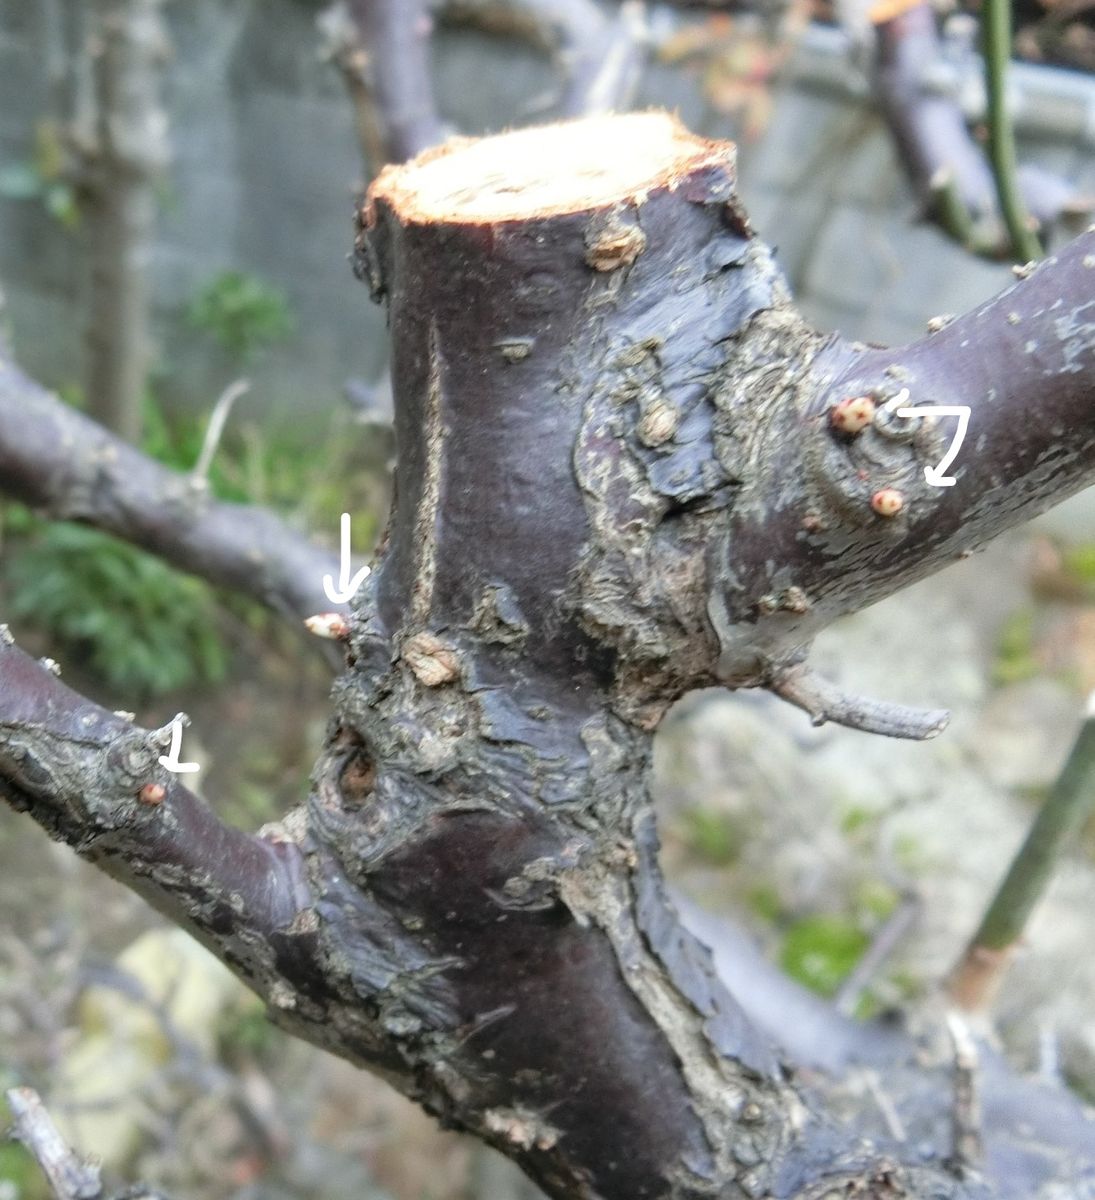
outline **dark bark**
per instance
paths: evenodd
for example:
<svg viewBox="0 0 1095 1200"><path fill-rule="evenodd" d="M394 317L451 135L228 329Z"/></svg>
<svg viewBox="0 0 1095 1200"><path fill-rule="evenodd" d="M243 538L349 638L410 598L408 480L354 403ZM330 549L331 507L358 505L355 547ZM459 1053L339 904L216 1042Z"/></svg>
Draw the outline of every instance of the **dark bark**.
<svg viewBox="0 0 1095 1200"><path fill-rule="evenodd" d="M216 501L203 483L165 468L61 401L24 375L0 350L0 491L54 518L79 521L109 532L213 583L249 595L295 623L317 612L346 610L327 599L321 583L325 574L338 575L337 557L306 539L266 509Z"/></svg>
<svg viewBox="0 0 1095 1200"><path fill-rule="evenodd" d="M1053 1180L1076 1181L1095 1163L1095 1136L1066 1097L1035 1155L1024 1146L1014 1097L989 1141L984 1186L955 1152L951 1049L880 1032L854 1037L840 1018L818 1022L817 1039L839 1038L845 1056L800 1054L837 1075L790 1071L770 1043L773 1014L752 995L749 1012L711 963L710 953L681 925L660 881L649 784L652 734L666 708L687 689L724 677L737 685L776 685L826 621L910 581L1084 483L1095 469L1090 395L1095 369L1091 234L1003 297L922 343L888 353L821 337L797 317L766 248L754 239L735 199L732 146L692 138L665 116L597 120L450 146L380 175L362 215L356 265L390 313L398 450L396 500L377 570L355 597L348 668L334 689L332 723L307 807L256 839L223 829L177 784L149 773L147 739L77 697L11 646L0 649L0 774L16 804L191 928L264 997L282 1026L381 1074L448 1124L477 1134L519 1162L550 1196L614 1200L1029 1197ZM912 403L969 402L976 411L955 488L928 490L921 467L939 460L941 439L931 428L836 430L829 412L842 397L908 386ZM858 1057L886 1066L886 1087L910 1135L899 1141L851 1079ZM880 485L904 492L905 508L887 519L870 506ZM160 805L133 799L150 780L168 787ZM794 1061L805 1038L779 1037Z"/></svg>

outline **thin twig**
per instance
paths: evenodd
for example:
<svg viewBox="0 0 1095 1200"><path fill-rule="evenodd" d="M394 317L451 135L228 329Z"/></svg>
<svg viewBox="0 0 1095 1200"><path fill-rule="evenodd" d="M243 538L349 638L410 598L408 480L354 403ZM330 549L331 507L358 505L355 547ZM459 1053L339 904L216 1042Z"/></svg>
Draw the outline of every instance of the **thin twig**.
<svg viewBox="0 0 1095 1200"><path fill-rule="evenodd" d="M80 1158L65 1142L37 1093L32 1088L12 1088L5 1094L14 1124L13 1136L25 1146L39 1164L57 1200L100 1200L103 1194L99 1166Z"/></svg>
<svg viewBox="0 0 1095 1200"><path fill-rule="evenodd" d="M948 1013L947 1024L953 1046L954 1062L952 1124L952 1164L962 1176L977 1175L984 1162L979 1081L979 1059L976 1044L964 1019L956 1013Z"/></svg>
<svg viewBox="0 0 1095 1200"><path fill-rule="evenodd" d="M902 896L893 912L888 917L855 967L840 986L834 999L835 1006L840 1012L850 1015L854 1013L863 992L911 930L920 914L922 903L920 896L910 892Z"/></svg>
<svg viewBox="0 0 1095 1200"><path fill-rule="evenodd" d="M949 980L948 989L952 1001L967 1012L985 1012L989 1008L1034 909L1050 883L1063 850L1073 838L1095 802L1095 692L1089 700L1085 718L1068 757L974 935Z"/></svg>
<svg viewBox="0 0 1095 1200"><path fill-rule="evenodd" d="M252 385L249 380L241 378L227 387L219 398L211 414L200 453L190 476L192 486L201 490L208 488L208 475L225 426L234 403L249 391Z"/></svg>
<svg viewBox="0 0 1095 1200"><path fill-rule="evenodd" d="M1006 93L1007 71L1011 56L1011 0L985 0L982 19L983 51L987 99L988 149L1000 210L1010 238L1012 253L1020 263L1042 258L1043 251L1038 238L1031 228L1029 215L1019 188L1016 147Z"/></svg>
<svg viewBox="0 0 1095 1200"><path fill-rule="evenodd" d="M383 125L370 83L368 54L361 43L357 28L344 2L340 0L317 17L317 26L324 40L322 57L340 72L350 98L358 141L366 170L374 174L387 159Z"/></svg>
<svg viewBox="0 0 1095 1200"><path fill-rule="evenodd" d="M821 725L829 721L865 732L912 740L927 740L939 734L949 722L949 713L944 710L923 710L848 693L801 663L778 671L767 685L768 689L809 714L814 725Z"/></svg>

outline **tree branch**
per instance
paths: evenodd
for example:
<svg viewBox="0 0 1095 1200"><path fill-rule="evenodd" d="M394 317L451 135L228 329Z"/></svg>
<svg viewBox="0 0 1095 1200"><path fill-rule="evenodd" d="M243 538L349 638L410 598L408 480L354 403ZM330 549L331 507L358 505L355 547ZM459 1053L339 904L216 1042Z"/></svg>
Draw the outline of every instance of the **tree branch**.
<svg viewBox="0 0 1095 1200"><path fill-rule="evenodd" d="M400 162L441 141L443 137L443 128L436 111L429 61L429 43L431 20L425 0L347 0L366 55L369 86L384 128L385 161ZM375 173L384 163L375 161L372 166Z"/></svg>
<svg viewBox="0 0 1095 1200"><path fill-rule="evenodd" d="M95 0L93 28L86 53L91 55L95 102L95 140L87 150L83 182L86 195L84 228L89 284L86 390L94 417L131 443L138 439L150 358L150 289L147 275L158 205L156 190L168 160L167 116L160 102L161 77L168 54L167 34L161 19L162 0Z"/></svg>
<svg viewBox="0 0 1095 1200"><path fill-rule="evenodd" d="M308 898L298 854L287 844L256 838L227 826L157 760L169 749L170 729L153 732L137 729L125 715L113 714L70 690L51 669L18 650L5 626L0 628L0 785L15 808L26 812L52 835L143 896L166 917L190 930L253 983L267 973L258 955L259 940L290 924Z"/></svg>
<svg viewBox="0 0 1095 1200"><path fill-rule="evenodd" d="M611 17L593 0L439 0L438 9L449 20L469 22L489 31L524 37L541 45L557 58L565 82L556 106L561 116L594 115L628 108L649 49L644 6L639 0L624 0Z"/></svg>
<svg viewBox="0 0 1095 1200"><path fill-rule="evenodd" d="M6 1092L6 1099L13 1117L13 1136L24 1145L37 1161L48 1183L55 1200L106 1200L99 1169L93 1162L82 1160L63 1139L37 1093L29 1088L14 1088ZM140 1186L126 1191L114 1200L165 1200L161 1194Z"/></svg>
<svg viewBox="0 0 1095 1200"><path fill-rule="evenodd" d="M942 50L931 5L919 3L875 24L877 39L875 95L890 129L901 161L926 211L938 220L949 234L978 252L996 254L1006 251L1009 238L999 216L994 175L982 150L972 138L957 99L931 82L932 69L941 61ZM1078 199L1066 183L1043 171L1028 168L1017 171L1014 182L1025 206L1041 227L1052 227L1064 214L1077 211Z"/></svg>
<svg viewBox="0 0 1095 1200"><path fill-rule="evenodd" d="M858 609L970 552L1088 484L1095 476L1095 408L1090 404L1095 371L1095 232L1088 232L988 303L921 340L893 351L834 341L803 341L797 367L768 372L776 399L761 419L764 430L752 452L766 465L746 482L727 525L716 565L726 586L712 598L711 613L723 648L719 674L728 682L760 682L801 658L815 633L838 616ZM956 486L932 486L924 475L944 457L956 428L952 418L896 419L889 403L903 394L905 406L966 405L971 409L968 433L952 468ZM872 422L850 434L833 425L833 411L848 397L865 397L871 402Z"/></svg>
<svg viewBox="0 0 1095 1200"><path fill-rule="evenodd" d="M284 617L297 621L333 608L345 611L345 606L333 606L322 590L323 574L338 575L338 562L330 552L308 541L273 514L261 508L216 501L190 478L161 466L38 386L0 353L0 490L56 519L80 521L117 536L219 586L248 594Z"/></svg>

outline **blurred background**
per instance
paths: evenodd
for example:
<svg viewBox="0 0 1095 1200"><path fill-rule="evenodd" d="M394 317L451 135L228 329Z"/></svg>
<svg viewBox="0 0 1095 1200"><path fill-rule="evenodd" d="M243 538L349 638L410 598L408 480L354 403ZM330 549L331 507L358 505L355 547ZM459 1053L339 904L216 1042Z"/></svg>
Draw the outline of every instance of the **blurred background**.
<svg viewBox="0 0 1095 1200"><path fill-rule="evenodd" d="M0 288L5 328L21 367L73 404L95 411L87 344L111 335L96 270L110 272L110 189L137 186L136 303L148 337L137 400L120 422L148 453L183 471L194 467L216 399L244 378L208 477L218 496L264 503L334 546L341 511L353 512L355 549L368 554L383 524L392 455L383 317L348 267L354 203L377 164L364 157L347 67L347 14L322 0L174 0L125 4L149 47L142 92L115 98L131 127L143 176L120 180L88 150L111 94L94 21L101 0L0 0ZM895 743L808 721L766 695L706 693L683 700L658 737L665 868L681 891L745 924L783 969L862 1016L923 996L956 956L1064 756L1095 678L1095 496L1082 495L979 555L829 631L818 648L818 666L849 688L955 713L950 731L927 745ZM74 1143L102 1156L110 1177L142 1180L195 1200L390 1197L394 1200L527 1200L536 1193L490 1151L441 1131L383 1084L272 1029L254 1001L207 955L20 817L0 807L0 1087L34 1085ZM644 56L629 102L675 108L694 131L739 142L742 200L813 322L869 341L901 342L921 334L929 317L965 311L1012 280L1010 262L972 253L923 216L872 86L872 29L867 11L797 1L749 14L644 6ZM155 726L188 711L187 757L203 763L200 785L233 821L256 827L302 799L324 728L330 667L303 639L249 601L222 594L109 537L0 502L0 613L27 649L59 659L72 685ZM1095 903L1095 834L1088 829L1042 909L998 1011L1006 1048L1024 1066L1062 1073L1095 1100L1095 964L1085 930ZM1017 55L1009 82L1022 160L1051 172L1073 198L1095 193L1095 6L1088 0L1034 0L1014 7ZM552 118L559 109L561 62L536 39L489 32L460 12L438 20L431 47L438 111L452 132L477 133ZM931 85L961 108L976 134L984 109L974 11L942 8ZM19 1147L0 1143L0 1200L40 1200L39 1172ZM1074 202L1046 237L1063 239L1091 218ZM893 944L883 963L861 978L854 970L881 935Z"/></svg>

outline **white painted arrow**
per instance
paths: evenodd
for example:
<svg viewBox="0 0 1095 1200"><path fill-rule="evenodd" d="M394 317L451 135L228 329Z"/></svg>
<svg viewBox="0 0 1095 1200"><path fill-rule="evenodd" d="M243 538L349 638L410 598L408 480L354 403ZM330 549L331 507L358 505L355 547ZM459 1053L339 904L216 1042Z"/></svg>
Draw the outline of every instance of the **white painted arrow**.
<svg viewBox="0 0 1095 1200"><path fill-rule="evenodd" d="M957 481L956 477L945 475L946 471L956 459L967 432L971 411L970 406L928 406L904 407L896 410L896 415L903 417L911 417L920 415L933 416L954 416L958 418L957 428L946 454L936 467L928 466L924 468L925 479L930 485L940 487L953 486Z"/></svg>
<svg viewBox="0 0 1095 1200"><path fill-rule="evenodd" d="M174 719L172 726L171 747L168 755L159 757L158 762L168 770L177 773L190 773L200 771L200 763L184 763L179 761L180 754L184 719L183 714L178 714Z"/></svg>
<svg viewBox="0 0 1095 1200"><path fill-rule="evenodd" d="M350 579L351 555L350 541L351 529L351 519L349 513L342 513L340 527L341 543L340 569L337 589L334 580L330 574L326 574L323 579L324 592L332 603L347 603L353 596L371 572L370 566L361 567Z"/></svg>

